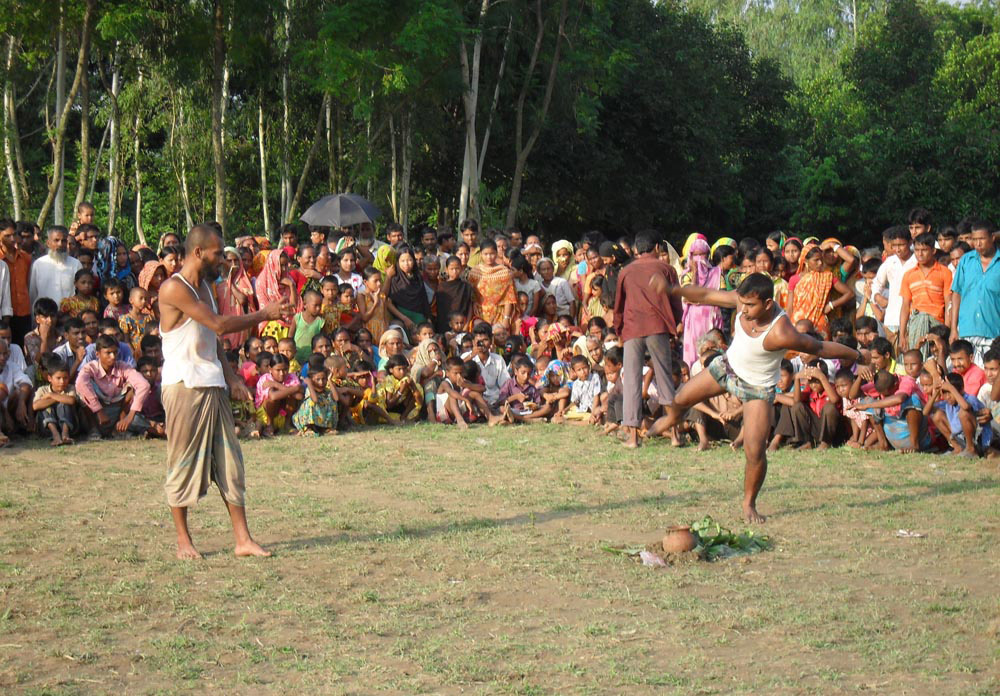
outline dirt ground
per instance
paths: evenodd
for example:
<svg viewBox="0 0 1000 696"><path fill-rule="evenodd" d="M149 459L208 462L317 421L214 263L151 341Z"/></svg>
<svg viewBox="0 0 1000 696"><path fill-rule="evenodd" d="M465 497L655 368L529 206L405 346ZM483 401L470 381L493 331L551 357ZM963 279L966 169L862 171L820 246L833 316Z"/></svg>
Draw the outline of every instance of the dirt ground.
<svg viewBox="0 0 1000 696"><path fill-rule="evenodd" d="M470 430L425 425L307 440L287 437L246 445L249 516L253 532L276 556L262 560L233 559L229 522L215 492L191 511L192 528L203 562L176 562L172 526L163 496L164 446L137 441L85 444L51 450L42 444L0 452L0 694L172 694L227 689L236 693L655 694L1000 694L1000 473L994 463L926 455L870 455L854 452L780 453L773 458L761 505L775 549L749 558L680 564L657 571L601 550L605 544L643 545L660 539L666 527L711 515L734 531L746 528L738 519L743 457L723 447L704 453L657 444L632 453L587 428L548 426ZM926 538L898 538L900 528L923 533Z"/></svg>

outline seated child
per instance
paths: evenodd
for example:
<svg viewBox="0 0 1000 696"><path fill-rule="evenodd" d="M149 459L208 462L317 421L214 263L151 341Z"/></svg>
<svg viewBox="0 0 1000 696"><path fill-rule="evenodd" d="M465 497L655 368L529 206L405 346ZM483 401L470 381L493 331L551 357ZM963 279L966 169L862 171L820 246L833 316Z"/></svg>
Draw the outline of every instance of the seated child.
<svg viewBox="0 0 1000 696"><path fill-rule="evenodd" d="M89 270L81 269L76 272L74 279L75 294L63 299L60 305L60 313L76 318L85 310L97 311L99 307L99 299L94 295L95 281L94 276Z"/></svg>
<svg viewBox="0 0 1000 696"><path fill-rule="evenodd" d="M815 446L819 449L828 449L838 440L845 427L839 408L840 396L827 377L827 367L824 362L816 360L804 368L798 375L800 383L805 382L807 388L801 392L801 398L791 409L792 432L782 432L786 437L790 436L792 442L797 442L802 450L811 449Z"/></svg>
<svg viewBox="0 0 1000 696"><path fill-rule="evenodd" d="M623 364L623 349L617 345L613 345L604 352L604 373L606 384L604 393L600 394L592 412L604 423L603 434L609 435L619 430L623 415L623 389L621 377L621 371Z"/></svg>
<svg viewBox="0 0 1000 696"><path fill-rule="evenodd" d="M292 345L294 346L294 353L293 358L298 362L290 367L293 374L298 374L301 368L301 363L307 360L312 351L312 339L323 332L324 320L321 315L322 295L314 290L307 290L302 297L302 311L296 314L293 321Z"/></svg>
<svg viewBox="0 0 1000 696"><path fill-rule="evenodd" d="M464 363L460 358L452 356L445 361L445 376L438 386L435 407L437 421L441 423L455 423L461 429L467 429L469 422L476 422L484 413L489 426L499 424L502 419L492 414L481 391L471 389L466 375L473 374L478 376L478 366L475 362Z"/></svg>
<svg viewBox="0 0 1000 696"><path fill-rule="evenodd" d="M22 343L24 356L27 365L36 365L41 354L52 351L59 342L59 335L57 329L57 320L59 313L59 308L55 301L47 297L39 297L32 306L34 328L25 335Z"/></svg>
<svg viewBox="0 0 1000 696"><path fill-rule="evenodd" d="M547 356L537 358L536 369L539 375L536 386L539 388L542 400L545 404L552 404L555 408L555 412L550 420L556 423L563 422L563 414L569 407L569 402L572 391L568 385L569 379L569 372L565 364L557 359L551 359Z"/></svg>
<svg viewBox="0 0 1000 696"><path fill-rule="evenodd" d="M292 338L282 338L277 343L277 353L284 356L288 360L289 366L288 370L290 374L297 375L301 372L302 366L298 359L298 349L295 342Z"/></svg>
<svg viewBox="0 0 1000 696"><path fill-rule="evenodd" d="M327 372L320 359L318 366L309 359L308 374L303 382L305 391L301 405L292 417L293 425L301 435L315 435L320 436L335 431L338 423L338 406L339 394L332 384L328 385Z"/></svg>
<svg viewBox="0 0 1000 696"><path fill-rule="evenodd" d="M378 383L376 390L376 398L392 420L399 423L404 423L416 420L420 414L423 406L423 389L408 374L409 365L405 356L399 354L389 357L385 365L386 376Z"/></svg>
<svg viewBox="0 0 1000 696"><path fill-rule="evenodd" d="M983 361L987 380L976 396L989 412L989 417L980 421L984 428L988 422L993 432L991 438L991 443L995 448L1000 442L1000 385L1000 350L992 348L984 354Z"/></svg>
<svg viewBox="0 0 1000 696"><path fill-rule="evenodd" d="M727 393L709 399L690 408L684 418L686 424L693 428L698 439L698 451L707 451L712 441L726 438L736 441L740 436L743 408L740 401ZM703 371L715 360L723 356L719 350L710 350L698 359ZM683 361L679 361L678 368L686 367ZM677 376L675 382L683 380L683 376Z"/></svg>
<svg viewBox="0 0 1000 696"><path fill-rule="evenodd" d="M796 377L796 372L790 360L781 360L779 379L776 389L772 420L774 427L773 435L768 447L768 452L776 452L782 445L786 436L779 434L778 429L779 424L782 431L787 431L790 426L791 410L800 400L800 386Z"/></svg>
<svg viewBox="0 0 1000 696"><path fill-rule="evenodd" d="M338 430L347 430L352 423L361 424L381 422L389 424L392 420L375 398L373 389L368 384L363 384L348 373L349 366L345 358L339 355L332 355L323 362L328 369L329 379L338 394L339 406L339 417ZM363 360L358 367L366 366ZM370 376L370 369L365 372Z"/></svg>
<svg viewBox="0 0 1000 696"><path fill-rule="evenodd" d="M119 280L115 278L110 278L103 284L104 296L108 303L102 315L106 318L111 318L117 320L129 312L130 304L125 301L126 293L125 285Z"/></svg>
<svg viewBox="0 0 1000 696"><path fill-rule="evenodd" d="M835 375L834 384L840 399L843 416L848 419L851 430L851 435L846 444L853 448L860 448L864 446L869 434L869 415L863 408L858 408L860 399L850 399L850 392L855 376L849 369L842 368Z"/></svg>
<svg viewBox="0 0 1000 696"><path fill-rule="evenodd" d="M160 363L149 357L142 357L137 362L137 369L150 385L150 393L141 411L142 415L149 421L150 427L147 433L148 437L165 437L165 412L160 399Z"/></svg>
<svg viewBox="0 0 1000 696"><path fill-rule="evenodd" d="M459 355L463 353L460 348L458 342L466 329L468 322L465 315L460 312L452 312L448 318L448 324L449 330L445 332L444 337L450 355Z"/></svg>
<svg viewBox="0 0 1000 696"><path fill-rule="evenodd" d="M268 369L266 373L262 372L256 388L255 405L257 418L262 426L262 435L273 436L275 432L283 430L291 415L296 411L303 398L303 388L298 378L289 372L289 360L281 353L271 355L261 363Z"/></svg>
<svg viewBox="0 0 1000 696"><path fill-rule="evenodd" d="M86 347L83 330L84 326L83 321L78 318L68 318L63 321L62 330L64 342L52 351L64 361L69 373L71 381L75 379L78 369L82 364L86 354Z"/></svg>
<svg viewBox="0 0 1000 696"><path fill-rule="evenodd" d="M139 354L141 338L147 333L147 328L156 326L156 319L147 311L148 299L147 291L141 287L135 287L130 292L129 296L130 308L128 313L120 317L118 321L121 332L131 349L134 356Z"/></svg>
<svg viewBox="0 0 1000 696"><path fill-rule="evenodd" d="M243 349L243 354L244 360L240 366L239 373L251 393L255 392L259 374L257 363L257 358L263 350L263 341L259 338L250 336L244 344Z"/></svg>
<svg viewBox="0 0 1000 696"><path fill-rule="evenodd" d="M600 394L602 387L600 375L592 371L588 358L583 356L574 356L570 361L571 368L576 379L572 382L569 407L563 415L565 420L575 422L583 422L588 421L592 424L595 422L590 412L596 397Z"/></svg>
<svg viewBox="0 0 1000 696"><path fill-rule="evenodd" d="M851 389L850 398L858 398L862 391L868 396L862 402L870 417L875 436L867 441L865 447L886 450L892 448L907 453L924 450L930 446L931 440L923 414L923 403L915 380L905 375L901 377L882 368L875 372L868 366L860 369Z"/></svg>
<svg viewBox="0 0 1000 696"><path fill-rule="evenodd" d="M530 382L534 366L527 357L519 356L512 361L513 378L507 381L501 389L498 402L499 408L505 422L516 423L545 422L545 418L551 416L555 411L555 407L550 403L544 403L536 387Z"/></svg>
<svg viewBox="0 0 1000 696"><path fill-rule="evenodd" d="M989 447L993 431L989 428L980 428L977 419L978 412L985 410L982 403L973 395L965 392L962 376L955 372L951 372L943 379L938 381L924 409L924 414L929 417L951 448L951 453L969 457L978 457L977 447Z"/></svg>
<svg viewBox="0 0 1000 696"><path fill-rule="evenodd" d="M84 418L89 426L89 439L98 440L115 432L142 435L149 429L149 423L141 412L150 393L150 385L138 371L119 359L120 344L112 335L103 334L98 337L96 344L97 359L80 367L75 383L76 391L84 405Z"/></svg>
<svg viewBox="0 0 1000 696"><path fill-rule="evenodd" d="M65 361L59 356L53 353L45 353L41 360L48 384L42 386L35 392L32 407L36 415L38 432L51 434L51 446L71 445L75 441L71 438L77 429L77 401L70 377L70 373Z"/></svg>

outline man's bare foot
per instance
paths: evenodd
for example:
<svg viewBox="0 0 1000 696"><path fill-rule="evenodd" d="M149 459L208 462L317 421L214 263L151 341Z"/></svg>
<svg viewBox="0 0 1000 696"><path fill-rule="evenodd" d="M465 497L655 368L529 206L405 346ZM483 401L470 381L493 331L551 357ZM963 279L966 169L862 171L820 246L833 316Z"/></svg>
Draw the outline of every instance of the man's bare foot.
<svg viewBox="0 0 1000 696"><path fill-rule="evenodd" d="M743 512L746 522L753 524L758 524L766 522L766 517L757 512L755 505L744 504L743 508Z"/></svg>
<svg viewBox="0 0 1000 696"><path fill-rule="evenodd" d="M814 449L812 443L807 442L797 447L797 450L801 451Z"/></svg>
<svg viewBox="0 0 1000 696"><path fill-rule="evenodd" d="M201 554L198 552L190 541L184 542L178 541L177 552L176 557L181 560L198 560L203 558Z"/></svg>
<svg viewBox="0 0 1000 696"><path fill-rule="evenodd" d="M626 448L635 449L639 447L640 445L637 428L633 427L629 427L625 429L624 445Z"/></svg>
<svg viewBox="0 0 1000 696"><path fill-rule="evenodd" d="M552 417L550 422L556 424L563 424L566 422L564 416L557 414Z"/></svg>
<svg viewBox="0 0 1000 696"><path fill-rule="evenodd" d="M56 447L61 446L63 443L61 437L57 435L53 435L49 446Z"/></svg>
<svg viewBox="0 0 1000 696"><path fill-rule="evenodd" d="M830 444L825 442L821 442L816 448L818 450L826 450L830 448Z"/></svg>
<svg viewBox="0 0 1000 696"><path fill-rule="evenodd" d="M238 557L270 557L272 554L251 539L246 542L236 545L234 552L234 555Z"/></svg>

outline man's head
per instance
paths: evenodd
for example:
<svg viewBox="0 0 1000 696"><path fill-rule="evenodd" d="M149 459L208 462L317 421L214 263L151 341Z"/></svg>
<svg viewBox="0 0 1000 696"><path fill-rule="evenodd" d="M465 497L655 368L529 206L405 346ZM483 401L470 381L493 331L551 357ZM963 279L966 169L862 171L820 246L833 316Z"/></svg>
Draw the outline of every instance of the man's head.
<svg viewBox="0 0 1000 696"><path fill-rule="evenodd" d="M283 226L280 233L280 247L289 247L296 249L298 245L298 229L296 225L291 223Z"/></svg>
<svg viewBox="0 0 1000 696"><path fill-rule="evenodd" d="M918 263L922 265L933 264L936 260L935 238L933 234L929 233L923 233L915 237L913 243L913 250Z"/></svg>
<svg viewBox="0 0 1000 696"><path fill-rule="evenodd" d="M737 289L737 294L739 301L741 313L749 319L753 321L768 315L774 305L773 296L774 288L773 281L766 275L759 273L752 273L743 279Z"/></svg>
<svg viewBox="0 0 1000 696"><path fill-rule="evenodd" d="M0 219L0 249L6 253L10 253L14 251L17 243L16 226L13 220L5 218Z"/></svg>
<svg viewBox="0 0 1000 696"><path fill-rule="evenodd" d="M893 358L892 344L886 338L876 337L872 342L870 346L870 358L872 366L876 369L883 370L888 369Z"/></svg>
<svg viewBox="0 0 1000 696"><path fill-rule="evenodd" d="M325 244L327 240L328 233L326 227L314 226L310 226L309 231L311 244L317 246Z"/></svg>
<svg viewBox="0 0 1000 696"><path fill-rule="evenodd" d="M404 240L404 233L402 225L397 222L391 222L385 227L386 240L388 244L395 247Z"/></svg>
<svg viewBox="0 0 1000 696"><path fill-rule="evenodd" d="M467 219L462 222L460 226L460 233L465 244L469 246L470 250L476 248L478 245L478 240L479 226L477 221L473 219Z"/></svg>
<svg viewBox="0 0 1000 696"><path fill-rule="evenodd" d="M185 266L192 265L202 278L216 278L219 274L221 265L224 259L223 242L222 238L213 226L203 223L192 228L185 243Z"/></svg>
<svg viewBox="0 0 1000 696"><path fill-rule="evenodd" d="M948 226L938 230L936 240L939 248L945 253L949 253L957 241L957 233L954 227Z"/></svg>
<svg viewBox="0 0 1000 696"><path fill-rule="evenodd" d="M981 257L988 258L992 257L995 253L996 245L995 239L996 229L992 223L985 220L976 220L971 223L971 244L974 250L978 252Z"/></svg>
<svg viewBox="0 0 1000 696"><path fill-rule="evenodd" d="M951 343L949 348L951 364L954 371L960 374L963 374L971 367L974 353L974 347L968 340L960 339Z"/></svg>
<svg viewBox="0 0 1000 696"><path fill-rule="evenodd" d="M476 351L482 355L488 354L491 350L492 342L492 328L488 323L480 322L473 328L473 344Z"/></svg>
<svg viewBox="0 0 1000 696"><path fill-rule="evenodd" d="M97 357L102 368L106 371L111 370L114 366L117 359L118 343L114 337L105 334L101 334L96 341L96 347Z"/></svg>
<svg viewBox="0 0 1000 696"><path fill-rule="evenodd" d="M84 339L84 324L81 318L71 317L63 321L62 332L64 337L71 348L75 348L83 343Z"/></svg>
<svg viewBox="0 0 1000 696"><path fill-rule="evenodd" d="M77 234L80 244L83 249L87 249L91 251L96 251L100 237L100 231L95 225L88 223L83 223L77 229Z"/></svg>
<svg viewBox="0 0 1000 696"><path fill-rule="evenodd" d="M912 241L908 228L901 226L896 226L886 230L883 234L883 239L888 251L899 258L902 261L906 261L911 254L911 250L910 246Z"/></svg>
<svg viewBox="0 0 1000 696"><path fill-rule="evenodd" d="M920 235L930 233L932 228L932 218L931 214L928 210L921 208L916 208L911 210L908 216L908 227L911 238L914 240Z"/></svg>
<svg viewBox="0 0 1000 696"><path fill-rule="evenodd" d="M59 225L54 225L48 229L46 246L48 250L49 256L57 260L65 260L68 249L68 240L69 234L66 227Z"/></svg>
<svg viewBox="0 0 1000 696"><path fill-rule="evenodd" d="M162 340L158 335L148 334L142 337L140 341L140 352L143 358L154 360L159 365L162 361Z"/></svg>
<svg viewBox="0 0 1000 696"><path fill-rule="evenodd" d="M983 368L987 378L987 382L992 385L1000 375L1000 350L991 349L983 355Z"/></svg>

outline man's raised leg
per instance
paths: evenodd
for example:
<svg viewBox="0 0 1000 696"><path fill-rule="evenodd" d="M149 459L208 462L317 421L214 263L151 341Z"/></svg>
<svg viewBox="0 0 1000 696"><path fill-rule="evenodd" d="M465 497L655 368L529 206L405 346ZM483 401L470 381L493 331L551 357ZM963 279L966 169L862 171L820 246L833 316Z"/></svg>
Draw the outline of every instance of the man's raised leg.
<svg viewBox="0 0 1000 696"><path fill-rule="evenodd" d="M655 421L648 431L647 437L651 438L666 432L681 422L686 412L696 404L718 395L724 394L725 390L715 379L708 370L704 370L684 384L674 397L673 401L667 408L667 414Z"/></svg>
<svg viewBox="0 0 1000 696"><path fill-rule="evenodd" d="M171 507L170 509L177 533L177 558L184 560L202 559L201 555L194 547L189 531L187 522L188 508L184 507Z"/></svg>
<svg viewBox="0 0 1000 696"><path fill-rule="evenodd" d="M767 439L770 429L770 404L762 400L754 400L744 403L744 448L746 459L744 485L743 514L746 520L751 523L762 523L766 520L756 509L757 498L766 476L767 468L766 453Z"/></svg>

